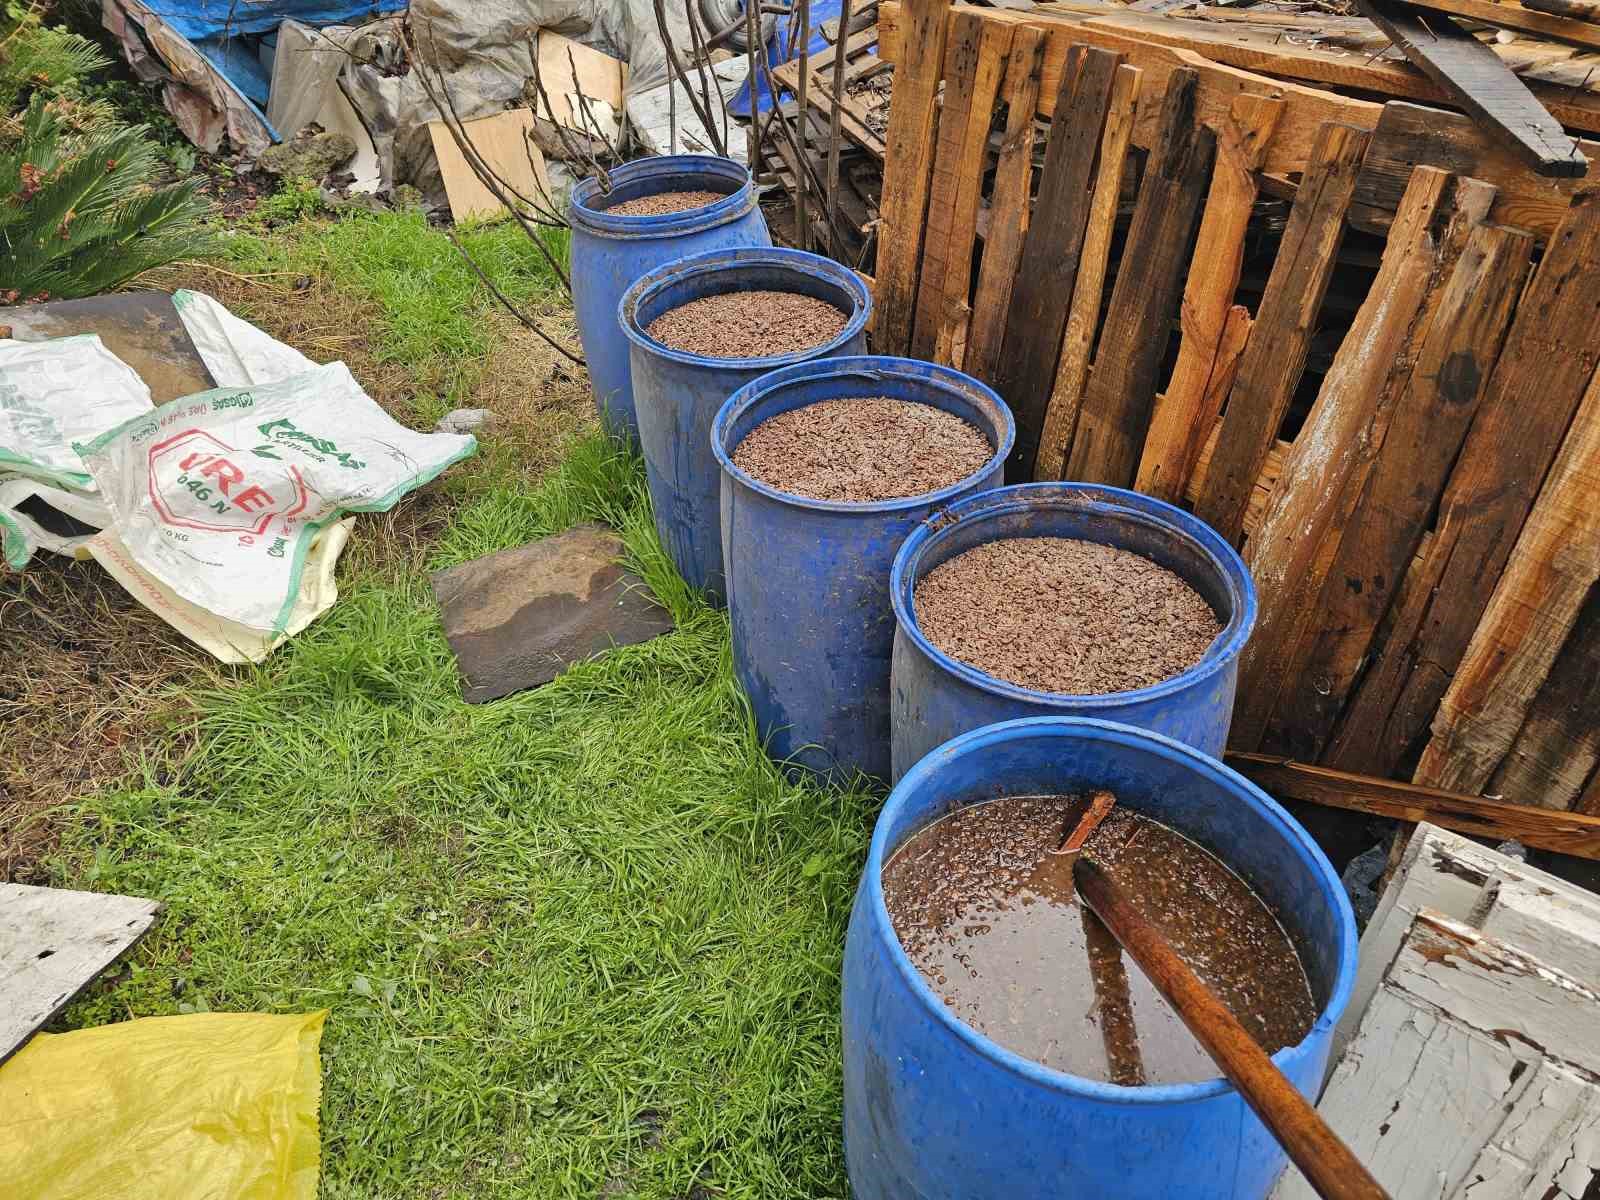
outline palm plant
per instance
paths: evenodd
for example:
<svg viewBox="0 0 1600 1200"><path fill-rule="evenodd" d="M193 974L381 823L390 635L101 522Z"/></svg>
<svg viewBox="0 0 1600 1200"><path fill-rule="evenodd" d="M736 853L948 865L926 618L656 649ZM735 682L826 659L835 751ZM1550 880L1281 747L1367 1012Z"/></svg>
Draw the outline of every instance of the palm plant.
<svg viewBox="0 0 1600 1200"><path fill-rule="evenodd" d="M0 304L40 298L62 299L99 293L117 287L147 269L203 251L205 236L199 226L208 206L196 193L199 180L155 187L160 155L144 126L96 129L75 136L65 126L53 103L36 94L25 115L20 140L0 146Z"/></svg>

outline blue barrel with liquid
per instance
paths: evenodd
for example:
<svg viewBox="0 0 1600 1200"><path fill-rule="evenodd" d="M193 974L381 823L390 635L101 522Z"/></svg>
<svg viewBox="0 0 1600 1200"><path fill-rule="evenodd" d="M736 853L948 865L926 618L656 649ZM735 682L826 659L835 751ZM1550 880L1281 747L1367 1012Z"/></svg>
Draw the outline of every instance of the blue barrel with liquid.
<svg viewBox="0 0 1600 1200"><path fill-rule="evenodd" d="M1251 574L1234 548L1204 522L1177 507L1135 492L1101 485L1062 482L1022 484L988 492L945 507L907 537L893 565L890 588L897 623L891 685L893 778L897 778L929 751L965 731L1005 720L1053 714L1095 717L1150 729L1221 756L1231 723L1240 655L1256 623L1257 601ZM916 583L936 566L982 543L1017 538L1066 537L1119 547L1145 556L1181 576L1209 603L1224 627L1199 663L1178 675L1146 688L1098 695L1073 695L1043 692L1002 680L942 652L927 639L916 622L914 596Z"/></svg>
<svg viewBox="0 0 1600 1200"><path fill-rule="evenodd" d="M599 179L586 179L573 187L569 204L571 232L571 279L575 314L599 415L610 431L631 441L638 441L630 378L628 345L617 322L617 302L633 282L656 267L685 256L721 248L771 245L771 238L746 167L728 158L688 154L640 159L609 170L610 192L604 191ZM608 208L643 196L682 191L721 192L722 199L700 208L656 216L610 215Z"/></svg>
<svg viewBox="0 0 1600 1200"><path fill-rule="evenodd" d="M953 1016L900 947L882 896L883 863L908 836L958 807L1007 795L1058 794L1108 787L1122 805L1159 820L1204 846L1250 884L1279 917L1301 955L1320 1015L1302 1042L1274 1053L1273 1060L1303 1094L1314 1100L1324 1076L1334 1028L1349 999L1358 956L1353 915L1337 874L1304 829L1268 796L1234 771L1185 744L1134 727L1084 718L1042 717L991 725L962 735L917 762L895 786L878 820L850 919L843 968L844 1153L855 1200L1236 1200L1263 1200L1285 1163L1284 1152L1226 1080L1127 1088L1054 1071L1008 1051Z"/></svg>
<svg viewBox="0 0 1600 1200"><path fill-rule="evenodd" d="M631 344L631 369L639 434L656 526L664 546L685 581L718 603L724 595L720 510L721 470L712 447L711 428L718 412L733 392L770 371L805 361L864 352L872 299L864 281L849 268L819 255L784 248L750 248L712 251L670 263L639 279L620 300L618 321ZM725 293L757 291L796 293L824 300L847 315L843 330L823 344L790 353L750 358L718 358L670 349L646 332L658 317L694 300Z"/></svg>
<svg viewBox="0 0 1600 1200"><path fill-rule="evenodd" d="M759 733L774 757L844 781L859 773L886 781L890 771L889 680L895 621L888 590L891 563L904 537L935 509L1000 483L1015 431L1012 414L997 394L980 382L948 367L903 358L859 356L815 360L772 371L734 393L718 413L710 439L721 470L721 532L735 672L751 703ZM941 490L909 498L863 503L816 500L780 491L750 476L733 462L733 452L756 426L784 412L826 400L882 396L929 404L960 416L983 431L994 451L980 470Z"/></svg>

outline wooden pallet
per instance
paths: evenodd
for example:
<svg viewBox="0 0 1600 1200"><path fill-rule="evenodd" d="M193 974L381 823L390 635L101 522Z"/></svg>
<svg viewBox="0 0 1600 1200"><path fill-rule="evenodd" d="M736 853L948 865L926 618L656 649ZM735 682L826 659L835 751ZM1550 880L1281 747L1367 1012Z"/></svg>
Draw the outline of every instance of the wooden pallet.
<svg viewBox="0 0 1600 1200"><path fill-rule="evenodd" d="M1192 508L1240 546L1258 586L1261 616L1243 659L1232 747L1458 792L1505 791L1507 801L1600 815L1600 504L1600 180L1541 179L1462 116L1398 100L1383 104L1249 71L1142 35L1143 18L1011 11L920 0L880 7L880 52L898 71L886 163L875 348L963 366L1000 389L1019 421L1011 479L1066 478L1133 487ZM1335 288L1349 326L1320 379L1305 369L1318 330L1329 326ZM1264 280L1242 285L1243 263L1265 240L1271 247ZM1020 109L1051 119L1040 165ZM1264 234L1262 200L1285 197L1288 211ZM995 136L1003 147L991 182L980 168ZM1352 237L1365 271L1349 267Z"/></svg>

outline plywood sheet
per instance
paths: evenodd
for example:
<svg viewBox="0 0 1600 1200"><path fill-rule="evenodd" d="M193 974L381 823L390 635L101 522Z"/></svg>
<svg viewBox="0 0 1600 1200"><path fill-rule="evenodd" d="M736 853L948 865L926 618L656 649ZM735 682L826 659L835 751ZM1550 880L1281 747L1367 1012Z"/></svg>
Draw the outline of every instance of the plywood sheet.
<svg viewBox="0 0 1600 1200"><path fill-rule="evenodd" d="M491 170L531 204L539 202L548 191L543 155L530 139L534 118L530 109L515 109L463 123L462 128L475 150ZM505 214L508 210L480 180L443 121L431 121L428 127L454 221L492 218Z"/></svg>

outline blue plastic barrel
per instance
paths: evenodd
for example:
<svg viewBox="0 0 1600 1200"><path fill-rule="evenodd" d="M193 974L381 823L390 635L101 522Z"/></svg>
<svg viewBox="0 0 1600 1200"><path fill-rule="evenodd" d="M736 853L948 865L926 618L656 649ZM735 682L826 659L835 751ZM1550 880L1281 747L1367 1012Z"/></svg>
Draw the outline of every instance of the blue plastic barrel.
<svg viewBox="0 0 1600 1200"><path fill-rule="evenodd" d="M1090 483L1033 483L998 489L943 508L907 538L892 567L891 592L897 624L892 673L892 777L897 778L931 749L968 730L1010 719L1054 714L1096 717L1154 730L1217 756L1223 751L1232 717L1239 657L1254 627L1257 605L1253 581L1238 553L1208 525L1181 509L1135 492ZM1181 576L1213 607L1224 627L1199 663L1178 675L1146 688L1099 695L1069 695L1043 692L998 679L937 649L916 624L913 595L917 581L943 562L980 544L1014 537L1066 537L1115 546L1141 554Z"/></svg>
<svg viewBox="0 0 1600 1200"><path fill-rule="evenodd" d="M720 516L720 469L711 443L711 428L719 410L734 392L767 372L799 362L863 352L872 299L863 281L850 268L818 255L779 247L712 251L670 263L637 280L619 304L619 323L631 343L631 366L637 420L656 526L667 552L686 581L719 603L724 595ZM849 316L843 330L829 342L795 353L750 358L715 358L670 349L645 332L658 317L693 300L726 292L773 291L808 295L834 305Z"/></svg>
<svg viewBox="0 0 1600 1200"><path fill-rule="evenodd" d="M610 170L611 192L603 192L598 178L581 181L572 190L569 205L571 232L571 279L576 318L599 414L609 430L637 442L627 344L617 323L617 303L634 280L657 267L687 255L722 248L771 245L770 234L755 197L747 167L730 159L703 154L640 159ZM656 216L621 216L607 214L607 207L649 195L680 191L723 192L724 198L702 208Z"/></svg>
<svg viewBox="0 0 1600 1200"><path fill-rule="evenodd" d="M1272 1058L1305 1096L1315 1097L1325 1072L1333 1029L1349 999L1358 951L1353 916L1337 875L1305 830L1264 793L1228 767L1184 744L1125 725L1080 718L1041 717L986 726L940 747L906 772L881 811L852 911L843 966L844 1125L847 1168L856 1200L1030 1200L1068 1196L1090 1200L1261 1200L1286 1160L1269 1133L1225 1080L1126 1088L1058 1072L1013 1054L955 1018L900 947L885 906L880 877L885 860L909 835L957 807L1005 795L1063 793L1105 787L1128 807L1162 821L1209 849L1247 881L1277 913L1300 952L1320 1014L1306 1039Z"/></svg>
<svg viewBox="0 0 1600 1200"><path fill-rule="evenodd" d="M882 780L889 776L889 679L895 620L889 597L889 565L907 533L941 505L999 484L1014 435L1013 415L989 387L951 368L902 358L859 356L810 361L774 371L741 388L721 407L710 440L721 469L721 531L735 671L752 705L759 731L773 756L843 780L859 772ZM984 432L995 452L981 469L947 488L915 497L868 503L822 501L784 493L757 480L732 463L732 452L756 426L778 414L824 400L881 396L927 403L961 416Z"/></svg>

